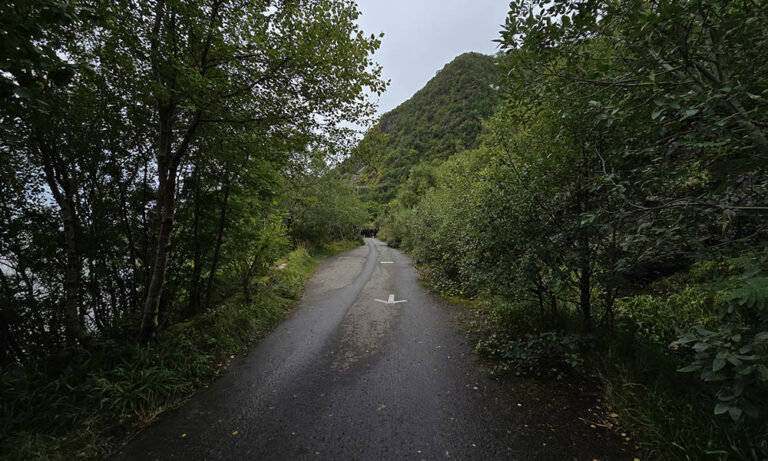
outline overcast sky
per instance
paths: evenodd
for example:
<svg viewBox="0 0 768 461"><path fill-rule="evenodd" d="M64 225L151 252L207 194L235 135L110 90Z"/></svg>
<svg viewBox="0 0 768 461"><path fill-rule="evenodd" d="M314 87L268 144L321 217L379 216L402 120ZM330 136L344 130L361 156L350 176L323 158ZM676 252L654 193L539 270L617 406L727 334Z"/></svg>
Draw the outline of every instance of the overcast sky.
<svg viewBox="0 0 768 461"><path fill-rule="evenodd" d="M491 55L497 51L495 42L509 9L509 0L357 0L362 14L359 20L362 30L369 34L385 33L381 47L373 58L383 66L383 79L392 81L389 88L379 101L379 113L387 112L406 100L422 87L446 64L462 53L473 51Z"/></svg>

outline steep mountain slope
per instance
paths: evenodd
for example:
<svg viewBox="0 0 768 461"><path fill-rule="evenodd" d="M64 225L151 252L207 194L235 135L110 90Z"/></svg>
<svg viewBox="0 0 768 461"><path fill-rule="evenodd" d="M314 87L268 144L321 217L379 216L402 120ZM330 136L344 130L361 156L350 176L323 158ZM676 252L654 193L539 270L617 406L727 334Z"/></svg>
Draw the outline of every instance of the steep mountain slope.
<svg viewBox="0 0 768 461"><path fill-rule="evenodd" d="M412 168L420 163L444 160L456 152L477 147L477 137L481 130L482 120L490 116L500 98L496 85L497 73L494 57L475 53L467 53L459 56L441 70L419 91L409 100L382 116L377 126L372 129L361 142L348 164L357 174L353 177L364 199L385 203L395 197L397 186L405 182Z"/></svg>

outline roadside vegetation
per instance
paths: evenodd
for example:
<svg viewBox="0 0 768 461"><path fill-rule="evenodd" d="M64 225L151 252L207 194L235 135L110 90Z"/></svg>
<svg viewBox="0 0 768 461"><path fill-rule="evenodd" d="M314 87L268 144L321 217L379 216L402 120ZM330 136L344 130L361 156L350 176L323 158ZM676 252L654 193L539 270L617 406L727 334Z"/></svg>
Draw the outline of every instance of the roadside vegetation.
<svg viewBox="0 0 768 461"><path fill-rule="evenodd" d="M0 374L0 451L3 457L22 459L69 459L102 456L123 436L212 379L236 353L269 330L294 303L315 263L310 253L324 255L361 243L353 230L370 222L370 212L334 167L355 137L345 125L366 123L375 109L362 95L386 88L370 55L379 47L379 37L364 34L356 25L357 6L348 0L310 2L154 1L103 2L36 0L0 4L3 41L0 59Z"/></svg>
<svg viewBox="0 0 768 461"><path fill-rule="evenodd" d="M319 259L359 245L360 241L348 240L316 248L312 253L302 246L279 260L280 264L254 282L252 301L246 302L242 293L237 293L203 313L174 324L158 333L158 339L151 345L139 345L130 337L98 337L85 351L69 350L58 353L29 367L6 370L0 378L0 389L3 394L3 418L1 451L6 459L57 459L90 458L103 456L113 450L130 435L151 423L159 413L178 404L223 372L231 360L247 351L248 347L271 330L299 300L306 279L313 273Z"/></svg>
<svg viewBox="0 0 768 461"><path fill-rule="evenodd" d="M485 315L473 325L478 352L496 361L499 372L539 375L558 367L600 377L606 400L623 428L630 428L649 459L765 459L768 455L768 195L768 99L768 57L759 50L768 40L767 6L762 2L580 2L515 0L500 37L495 78L503 99L478 135L478 147L460 150L445 161L433 162L434 154L413 144L423 160L380 206L381 237L415 255L426 283L443 294L473 299ZM367 141L375 144L377 131Z"/></svg>

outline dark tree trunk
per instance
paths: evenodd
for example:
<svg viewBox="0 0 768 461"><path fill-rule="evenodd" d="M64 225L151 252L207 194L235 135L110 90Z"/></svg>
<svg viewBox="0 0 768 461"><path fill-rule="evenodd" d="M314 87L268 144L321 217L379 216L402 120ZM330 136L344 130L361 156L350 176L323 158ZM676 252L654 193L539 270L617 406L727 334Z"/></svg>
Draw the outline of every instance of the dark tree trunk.
<svg viewBox="0 0 768 461"><path fill-rule="evenodd" d="M199 124L202 112L199 108L189 114L189 121L183 137L174 151L173 130L174 120L178 118L177 107L172 95L176 89L176 70L172 68L164 68L160 61L161 49L161 29L165 28L174 33L175 21L167 22L166 1L158 0L155 5L153 26L150 38L150 56L153 78L157 85L171 91L158 96L157 105L159 125L159 140L157 154L158 176L158 189L157 214L160 219L158 226L157 245L139 335L139 341L144 344L151 339L158 325L161 297L171 246L170 241L175 211L175 192L178 168L187 151ZM208 55L212 41L213 28L216 22L221 1L215 1L211 7L210 27L201 52L200 63L202 76L208 67Z"/></svg>
<svg viewBox="0 0 768 461"><path fill-rule="evenodd" d="M139 334L139 342L144 343L149 342L157 328L160 302L165 275L171 247L170 241L175 211L175 185L178 162L173 156L172 149L172 125L173 109L169 106L159 108L160 122L160 135L157 159L158 173L157 212L158 217L157 228L157 238L153 265L143 312L143 316Z"/></svg>
<svg viewBox="0 0 768 461"><path fill-rule="evenodd" d="M83 327L80 312L80 297L81 265L77 242L76 216L72 202L69 198L61 208L62 215L64 222L64 230L66 246L66 274L65 291L66 295L65 312L65 325L68 341L72 343L76 341L83 343L87 341L87 333Z"/></svg>
<svg viewBox="0 0 768 461"><path fill-rule="evenodd" d="M194 314L201 310L201 281L203 261L199 234L200 222L200 181L197 166L193 172L194 201L195 201L194 209L193 230L192 242L193 240L193 269L190 284L190 292L188 309L190 313Z"/></svg>
<svg viewBox="0 0 768 461"><path fill-rule="evenodd" d="M551 313L553 319L557 319L558 313L557 304L557 300L554 294L550 292L549 296Z"/></svg>
<svg viewBox="0 0 768 461"><path fill-rule="evenodd" d="M0 285L2 285L6 300L0 300L0 364L3 364L21 355L19 349L14 340L11 330L11 319L13 314L10 311L14 304L15 295L6 277L4 272L0 269Z"/></svg>
<svg viewBox="0 0 768 461"><path fill-rule="evenodd" d="M591 269L588 263L586 263L582 266L579 280L580 302L580 307L582 314L582 326L584 331L590 331L592 327L591 314Z"/></svg>
<svg viewBox="0 0 768 461"><path fill-rule="evenodd" d="M205 309L210 309L213 290L213 283L214 283L219 260L220 250L222 245L224 232L226 225L226 220L228 208L228 200L230 193L230 182L231 180L228 174L226 174L223 189L224 194L217 231L217 235L212 262L212 265L207 282L206 292Z"/></svg>
<svg viewBox="0 0 768 461"><path fill-rule="evenodd" d="M64 238L66 251L64 323L66 339L69 345L79 342L84 345L88 340L88 336L82 321L80 309L80 293L81 271L80 255L78 249L78 220L75 207L73 186L66 168L45 145L40 144L39 149L42 159L46 181L56 202L59 207L64 229Z"/></svg>
<svg viewBox="0 0 768 461"><path fill-rule="evenodd" d="M244 299L246 304L250 304L251 300L250 285L251 278L249 276L245 276L242 282L242 284Z"/></svg>

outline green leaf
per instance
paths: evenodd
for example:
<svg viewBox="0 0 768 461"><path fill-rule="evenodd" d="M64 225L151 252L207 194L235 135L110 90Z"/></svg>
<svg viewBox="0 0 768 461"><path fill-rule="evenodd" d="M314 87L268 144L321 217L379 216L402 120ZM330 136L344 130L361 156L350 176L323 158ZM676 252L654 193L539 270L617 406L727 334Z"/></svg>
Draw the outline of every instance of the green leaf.
<svg viewBox="0 0 768 461"><path fill-rule="evenodd" d="M698 371L701 369L701 365L695 363L679 369L676 371L683 373L688 373Z"/></svg>
<svg viewBox="0 0 768 461"><path fill-rule="evenodd" d="M758 342L768 341L768 331L763 331L755 335L754 339L757 343Z"/></svg>
<svg viewBox="0 0 768 461"><path fill-rule="evenodd" d="M715 407L714 410L714 414L717 415L721 415L728 411L730 407L727 403L718 402Z"/></svg>
<svg viewBox="0 0 768 461"><path fill-rule="evenodd" d="M768 381L768 368L764 365L758 365L755 370L756 372L757 377L762 381Z"/></svg>

